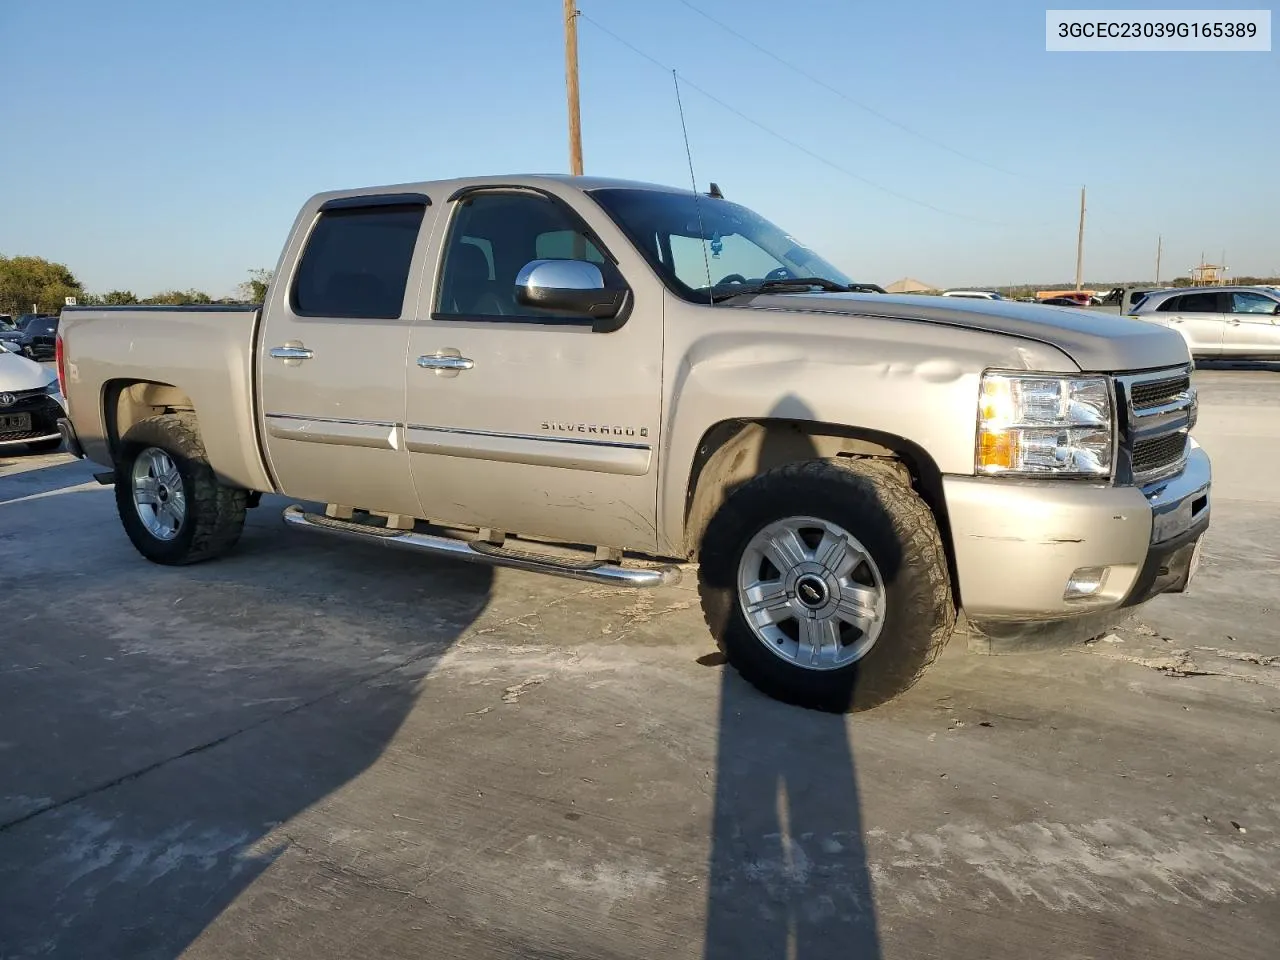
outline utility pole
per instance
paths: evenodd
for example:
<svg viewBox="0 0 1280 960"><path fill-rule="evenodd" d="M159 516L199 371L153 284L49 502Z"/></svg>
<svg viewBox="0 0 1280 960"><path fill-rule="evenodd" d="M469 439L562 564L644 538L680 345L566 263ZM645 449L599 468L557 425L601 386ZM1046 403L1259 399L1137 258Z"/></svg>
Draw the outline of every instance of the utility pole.
<svg viewBox="0 0 1280 960"><path fill-rule="evenodd" d="M1076 272L1075 289L1078 291L1082 289L1083 249L1086 204L1085 199L1086 195L1084 186L1082 186L1081 193Z"/></svg>
<svg viewBox="0 0 1280 960"><path fill-rule="evenodd" d="M1155 285L1159 286L1160 281L1162 246L1162 234L1158 238L1158 243L1156 260L1155 281Z"/></svg>
<svg viewBox="0 0 1280 960"><path fill-rule="evenodd" d="M581 177L583 170L580 117L578 66L578 50L576 20L578 13L575 0L564 0L565 55L569 132L570 170L572 175Z"/></svg>

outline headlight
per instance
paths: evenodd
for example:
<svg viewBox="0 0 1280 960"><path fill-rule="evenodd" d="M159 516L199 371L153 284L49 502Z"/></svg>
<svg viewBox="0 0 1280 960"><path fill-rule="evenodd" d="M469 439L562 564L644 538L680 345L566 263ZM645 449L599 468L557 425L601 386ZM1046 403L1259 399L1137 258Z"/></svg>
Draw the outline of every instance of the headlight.
<svg viewBox="0 0 1280 960"><path fill-rule="evenodd" d="M987 374L982 379L975 469L981 474L1086 477L1107 477L1111 474L1114 426L1110 385L1105 377L1064 378L1040 374Z"/></svg>
<svg viewBox="0 0 1280 960"><path fill-rule="evenodd" d="M49 395L57 397L61 395L60 385L58 380L54 379L44 388L44 392Z"/></svg>

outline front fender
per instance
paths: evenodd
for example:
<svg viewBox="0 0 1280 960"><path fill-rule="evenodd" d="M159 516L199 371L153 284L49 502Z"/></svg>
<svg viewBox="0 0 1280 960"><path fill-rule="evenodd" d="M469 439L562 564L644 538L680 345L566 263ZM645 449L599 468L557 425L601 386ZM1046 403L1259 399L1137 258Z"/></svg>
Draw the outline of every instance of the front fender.
<svg viewBox="0 0 1280 960"><path fill-rule="evenodd" d="M990 368L1077 371L1074 362L1052 347L1005 336L931 324L880 318L816 318L809 315L769 313L767 326L756 311L701 308L695 317L701 330L682 343L680 319L669 314L664 436L659 465L659 533L666 552L681 556L685 551L687 510L696 463L710 452L700 449L715 426L728 421L786 421L847 429L850 434L895 438L926 452L941 473L972 474L979 386L983 371Z"/></svg>

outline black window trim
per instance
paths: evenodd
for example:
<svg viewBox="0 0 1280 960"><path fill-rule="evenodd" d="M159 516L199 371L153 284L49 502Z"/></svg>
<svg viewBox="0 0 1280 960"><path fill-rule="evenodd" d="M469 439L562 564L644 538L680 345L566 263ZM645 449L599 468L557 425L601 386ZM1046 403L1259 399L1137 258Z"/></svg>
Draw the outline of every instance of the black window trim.
<svg viewBox="0 0 1280 960"><path fill-rule="evenodd" d="M322 213L337 210L368 207L410 205L420 204L426 208L432 205L429 195L421 193L396 193L394 194L380 194L360 195L331 199L321 204L318 212Z"/></svg>
<svg viewBox="0 0 1280 960"><path fill-rule="evenodd" d="M425 221L425 209L431 206L430 197L420 193L401 193L397 194L375 194L338 198L322 203L316 213L294 260L287 296L288 309L296 318L317 319L395 322L402 322L405 318L405 299L411 289L413 274L412 266L422 241L422 226ZM363 209L374 209L392 206L422 206L423 212L410 256L409 269L401 297L400 310L395 316L349 316L323 312L303 311L298 306L296 296L301 267L316 229L325 213L346 212Z"/></svg>
<svg viewBox="0 0 1280 960"><path fill-rule="evenodd" d="M541 187L518 184L475 184L458 188L447 200L451 203L468 199L479 193L531 193L546 199L568 213L571 220L575 222L587 239L591 241L608 261L616 266L620 263L603 241L573 206L552 191Z"/></svg>
<svg viewBox="0 0 1280 960"><path fill-rule="evenodd" d="M573 327L589 327L593 333L612 333L622 328L630 317L634 300L634 291L618 267L619 261L575 208L561 197L547 189L531 185L494 183L469 185L457 189L446 201L454 205L445 229L434 274L431 320L437 322L477 323L532 326ZM482 193L487 194L532 194L548 201L567 214L570 225L579 230L614 267L626 290L624 304L615 317L600 320L589 317L551 315L544 317L479 315L442 313L438 308L438 299L443 290L443 272L457 217L469 200Z"/></svg>

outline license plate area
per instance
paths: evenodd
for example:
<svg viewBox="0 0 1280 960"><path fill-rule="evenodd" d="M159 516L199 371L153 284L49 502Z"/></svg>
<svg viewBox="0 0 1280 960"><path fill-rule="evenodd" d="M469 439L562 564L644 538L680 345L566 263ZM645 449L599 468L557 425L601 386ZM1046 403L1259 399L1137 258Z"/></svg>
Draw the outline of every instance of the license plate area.
<svg viewBox="0 0 1280 960"><path fill-rule="evenodd" d="M0 415L0 434L7 433L25 432L31 430L31 416L28 412L27 413L14 414Z"/></svg>

